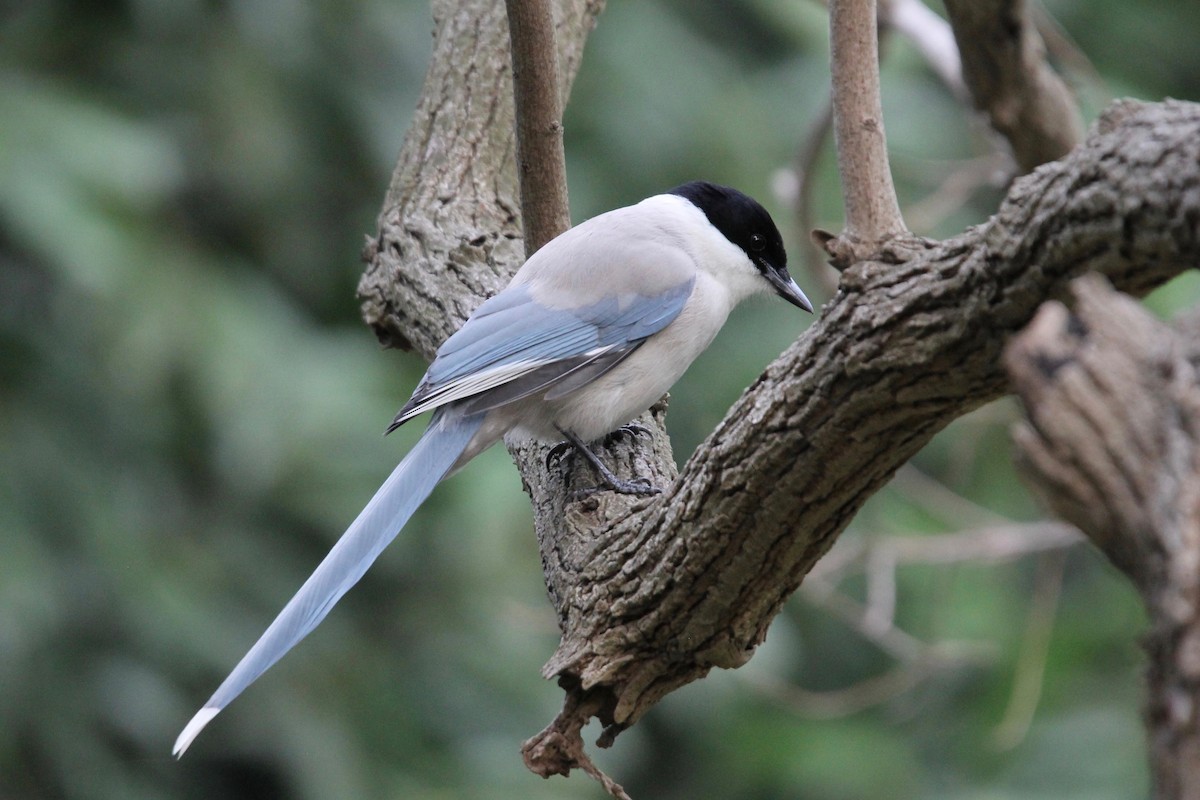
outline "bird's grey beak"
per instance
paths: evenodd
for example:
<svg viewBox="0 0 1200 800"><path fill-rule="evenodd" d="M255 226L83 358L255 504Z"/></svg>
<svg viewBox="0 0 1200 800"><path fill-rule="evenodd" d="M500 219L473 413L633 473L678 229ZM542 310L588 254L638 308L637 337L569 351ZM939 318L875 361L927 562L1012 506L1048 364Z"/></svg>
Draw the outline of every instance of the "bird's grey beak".
<svg viewBox="0 0 1200 800"><path fill-rule="evenodd" d="M789 302L811 313L814 311L811 303L786 270L767 267L763 272L763 274L779 295Z"/></svg>

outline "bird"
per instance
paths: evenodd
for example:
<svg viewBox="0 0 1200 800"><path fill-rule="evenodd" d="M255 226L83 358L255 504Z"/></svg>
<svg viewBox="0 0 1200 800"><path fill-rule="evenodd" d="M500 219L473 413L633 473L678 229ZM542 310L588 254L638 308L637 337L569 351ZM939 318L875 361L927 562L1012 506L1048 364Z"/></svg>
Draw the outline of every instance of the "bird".
<svg viewBox="0 0 1200 800"><path fill-rule="evenodd" d="M692 181L628 206L605 212L565 231L529 256L504 290L482 303L442 345L412 396L395 417L387 432L430 410L429 427L294 596L178 736L172 752L178 759L213 718L311 631L361 577L440 481L500 439L569 442L591 461L611 490L633 494L658 491L642 482L617 479L587 447L630 422L660 399L715 337L733 308L750 296L773 293L811 314L813 306L789 274L782 236L765 207L739 190L704 181Z"/></svg>

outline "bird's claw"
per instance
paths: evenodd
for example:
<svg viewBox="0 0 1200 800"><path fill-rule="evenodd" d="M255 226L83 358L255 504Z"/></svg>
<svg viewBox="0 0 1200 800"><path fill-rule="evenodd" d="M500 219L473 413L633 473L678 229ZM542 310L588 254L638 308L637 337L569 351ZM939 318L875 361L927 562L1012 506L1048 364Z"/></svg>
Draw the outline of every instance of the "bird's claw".
<svg viewBox="0 0 1200 800"><path fill-rule="evenodd" d="M639 477L631 480L617 479L610 482L610 488L617 493L638 496L648 496L658 494L662 492L661 488L654 485L649 479L643 477Z"/></svg>
<svg viewBox="0 0 1200 800"><path fill-rule="evenodd" d="M611 475L610 478L605 478L605 484L601 485L577 489L570 493L570 499L575 502L602 492L610 491L620 494L635 496L650 496L661 493L663 489L653 485L647 478L637 478L630 480L621 479Z"/></svg>
<svg viewBox="0 0 1200 800"><path fill-rule="evenodd" d="M562 441L551 447L547 453L545 459L545 466L548 471L552 469L552 463L561 460L563 456L569 452L573 452L574 444L569 441Z"/></svg>
<svg viewBox="0 0 1200 800"><path fill-rule="evenodd" d="M556 445L546 454L546 468L550 470L552 461L559 460L569 451L571 456L582 455L596 471L602 481L602 485L574 491L571 495L572 499L578 500L607 489L620 494L643 496L657 494L663 491L644 478L623 479L614 474L595 453L590 450L578 437L566 430L559 429L567 440ZM631 424L618 429L608 436L620 433L635 435L642 433L649 435L650 431L642 425Z"/></svg>
<svg viewBox="0 0 1200 800"><path fill-rule="evenodd" d="M633 436L631 437L643 436L646 438L651 438L653 434L651 429L640 424L634 423L629 423L618 428L611 432L605 437L604 441L606 445L625 436Z"/></svg>

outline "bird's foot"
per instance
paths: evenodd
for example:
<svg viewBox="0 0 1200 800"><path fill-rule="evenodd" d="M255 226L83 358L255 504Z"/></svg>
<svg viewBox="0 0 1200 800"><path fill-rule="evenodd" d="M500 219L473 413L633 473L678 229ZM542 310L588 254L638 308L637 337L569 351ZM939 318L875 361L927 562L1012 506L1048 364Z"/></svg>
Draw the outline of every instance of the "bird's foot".
<svg viewBox="0 0 1200 800"><path fill-rule="evenodd" d="M661 488L654 486L648 479L638 478L627 480L619 477L581 440L571 432L560 429L560 432L567 440L554 446L545 458L548 470L552 460L560 459L565 455L581 454L599 475L602 485L574 491L571 496L576 500L607 490L621 494L643 496L661 493ZM629 425L614 431L609 437L622 433L632 435L640 433L650 434L647 429L639 425ZM573 451L568 450L573 447Z"/></svg>

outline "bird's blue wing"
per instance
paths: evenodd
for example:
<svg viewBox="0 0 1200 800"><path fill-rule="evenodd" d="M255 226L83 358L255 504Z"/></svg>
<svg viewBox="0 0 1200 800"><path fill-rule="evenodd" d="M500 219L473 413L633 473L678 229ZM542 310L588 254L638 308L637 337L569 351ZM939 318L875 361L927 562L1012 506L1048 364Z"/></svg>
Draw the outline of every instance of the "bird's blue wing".
<svg viewBox="0 0 1200 800"><path fill-rule="evenodd" d="M392 428L425 411L451 402L465 401L464 410L471 413L492 408L544 389L576 389L619 363L649 337L676 319L691 293L694 279L657 294L611 296L578 309L551 309L534 299L528 284L511 287L481 305L461 329L445 342L415 393L393 422Z"/></svg>

